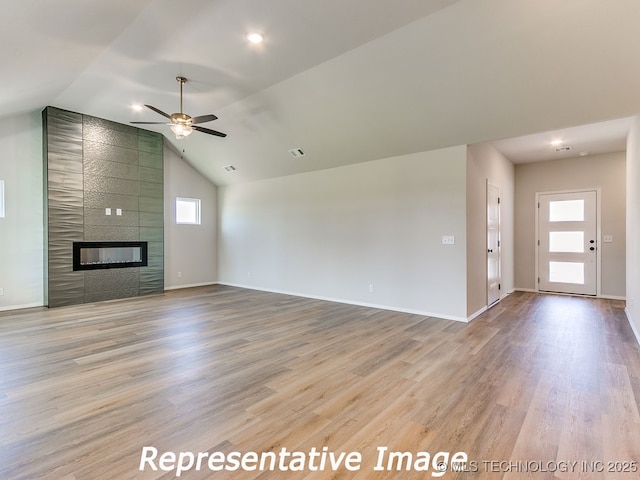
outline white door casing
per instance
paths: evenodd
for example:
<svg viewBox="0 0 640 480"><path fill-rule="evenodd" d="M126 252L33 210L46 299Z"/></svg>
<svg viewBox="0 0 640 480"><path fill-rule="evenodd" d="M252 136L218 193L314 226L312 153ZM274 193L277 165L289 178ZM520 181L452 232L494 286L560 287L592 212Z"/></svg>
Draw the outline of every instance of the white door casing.
<svg viewBox="0 0 640 480"><path fill-rule="evenodd" d="M542 193L537 195L538 218L537 240L538 256L538 290L559 293L590 295L597 295L598 261L597 249L598 247L597 190L551 193Z"/></svg>
<svg viewBox="0 0 640 480"><path fill-rule="evenodd" d="M487 182L487 305L488 307L500 300L501 265L500 258L500 200L498 187L494 186Z"/></svg>

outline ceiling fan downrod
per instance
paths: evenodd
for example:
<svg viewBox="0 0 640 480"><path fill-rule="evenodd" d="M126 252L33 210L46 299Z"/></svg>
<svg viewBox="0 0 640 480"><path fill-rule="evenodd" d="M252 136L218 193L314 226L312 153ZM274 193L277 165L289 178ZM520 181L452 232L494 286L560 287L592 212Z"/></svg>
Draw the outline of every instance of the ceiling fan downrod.
<svg viewBox="0 0 640 480"><path fill-rule="evenodd" d="M181 76L177 76L176 79L179 82L180 86L180 112L182 115L183 111L183 86L187 81L186 77Z"/></svg>

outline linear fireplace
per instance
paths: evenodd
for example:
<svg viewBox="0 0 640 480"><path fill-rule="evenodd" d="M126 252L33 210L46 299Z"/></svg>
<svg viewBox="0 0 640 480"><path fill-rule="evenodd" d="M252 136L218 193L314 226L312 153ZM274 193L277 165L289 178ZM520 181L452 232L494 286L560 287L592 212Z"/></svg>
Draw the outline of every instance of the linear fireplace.
<svg viewBox="0 0 640 480"><path fill-rule="evenodd" d="M138 267L147 266L148 262L147 251L147 242L73 242L73 271L117 268Z"/></svg>

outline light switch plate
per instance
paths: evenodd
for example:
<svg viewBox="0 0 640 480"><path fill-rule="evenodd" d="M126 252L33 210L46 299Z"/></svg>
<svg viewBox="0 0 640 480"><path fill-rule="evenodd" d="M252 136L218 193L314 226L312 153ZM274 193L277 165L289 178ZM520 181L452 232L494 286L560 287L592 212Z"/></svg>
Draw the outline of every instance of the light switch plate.
<svg viewBox="0 0 640 480"><path fill-rule="evenodd" d="M112 208L105 208L105 215L110 216L112 214L111 209Z"/></svg>
<svg viewBox="0 0 640 480"><path fill-rule="evenodd" d="M116 208L116 214L117 216L121 216L122 214L122 209L118 208L117 210Z"/></svg>
<svg viewBox="0 0 640 480"><path fill-rule="evenodd" d="M613 236L611 235L604 235L603 238L603 242L608 243L612 243L613 241Z"/></svg>
<svg viewBox="0 0 640 480"><path fill-rule="evenodd" d="M451 235L446 235L442 236L442 244L445 245L454 245L455 243L455 236Z"/></svg>

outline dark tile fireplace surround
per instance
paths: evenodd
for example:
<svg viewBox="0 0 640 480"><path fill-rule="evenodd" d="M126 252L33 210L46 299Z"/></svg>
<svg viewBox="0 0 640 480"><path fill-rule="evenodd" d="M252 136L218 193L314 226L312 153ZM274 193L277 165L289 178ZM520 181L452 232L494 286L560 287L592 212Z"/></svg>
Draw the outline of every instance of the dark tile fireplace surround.
<svg viewBox="0 0 640 480"><path fill-rule="evenodd" d="M164 291L163 238L163 138L160 134L48 106L43 112L45 183L45 304L52 307L159 293Z"/></svg>

